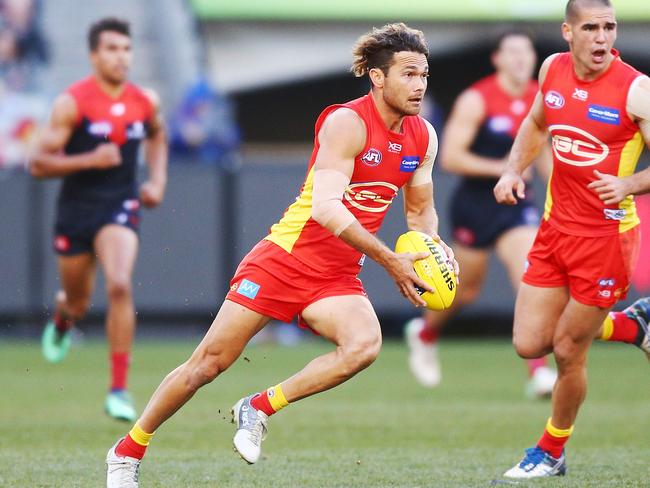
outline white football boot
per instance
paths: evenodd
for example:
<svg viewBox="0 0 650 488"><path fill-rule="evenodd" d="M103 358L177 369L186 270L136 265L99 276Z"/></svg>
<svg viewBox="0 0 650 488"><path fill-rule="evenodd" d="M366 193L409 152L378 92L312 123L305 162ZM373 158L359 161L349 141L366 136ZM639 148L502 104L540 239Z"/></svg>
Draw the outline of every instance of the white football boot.
<svg viewBox="0 0 650 488"><path fill-rule="evenodd" d="M118 445L123 439L123 437L116 442L108 452L106 457L107 471L107 488L138 488L139 484L138 479L141 460L127 456L121 457L116 454L115 450Z"/></svg>
<svg viewBox="0 0 650 488"><path fill-rule="evenodd" d="M526 449L525 455L519 463L509 470L504 473L504 478L519 479L526 479L559 476L564 476L566 473L566 459L563 451L559 458L555 458L537 446L532 448Z"/></svg>
<svg viewBox="0 0 650 488"><path fill-rule="evenodd" d="M541 399L544 398L550 398L552 394L555 383L557 379L557 371L546 366L541 366L536 369L527 384L526 388L528 397Z"/></svg>
<svg viewBox="0 0 650 488"><path fill-rule="evenodd" d="M268 417L263 411L255 409L250 403L254 395L240 399L231 409L232 422L237 424L237 429L233 441L234 448L244 460L250 464L257 462L261 454L261 443L266 438Z"/></svg>
<svg viewBox="0 0 650 488"><path fill-rule="evenodd" d="M441 381L441 369L438 354L438 347L436 343L426 343L421 340L419 335L425 324L424 318L416 317L405 324L405 335L407 344L409 348L409 356L408 361L411 372L422 386L429 388L433 388L439 385Z"/></svg>

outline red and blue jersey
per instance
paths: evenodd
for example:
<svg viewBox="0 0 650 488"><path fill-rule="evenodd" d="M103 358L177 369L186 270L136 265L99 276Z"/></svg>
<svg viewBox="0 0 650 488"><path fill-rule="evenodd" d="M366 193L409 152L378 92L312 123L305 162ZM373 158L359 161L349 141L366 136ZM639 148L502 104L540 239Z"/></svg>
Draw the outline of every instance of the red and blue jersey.
<svg viewBox="0 0 650 488"><path fill-rule="evenodd" d="M313 168L319 148L318 134L327 116L341 107L352 109L361 117L366 127L366 143L364 149L355 157L353 174L341 201L366 230L374 234L378 231L389 208L401 187L409 181L415 171L424 161L429 142L429 133L425 121L420 116L405 116L400 133L390 131L381 118L371 94L360 98L344 104L327 107L320 115L315 126L314 148L309 164L306 179L294 204L289 207L280 221L271 227L270 234L265 238L278 245L310 269L324 277L335 277L344 274L357 274L362 266L363 255L311 218L313 181Z"/></svg>
<svg viewBox="0 0 650 488"><path fill-rule="evenodd" d="M632 175L644 146L644 141L638 126L629 116L626 109L628 94L632 83L643 74L621 60L617 51L613 50L614 58L608 70L593 81L580 80L575 74L571 52L559 54L551 62L542 88L546 124L552 137L553 157L553 171L547 190L544 218L550 225L567 234L583 236L601 236L624 232L639 224L633 197L629 196L619 204L605 205L594 191L588 188L588 184L595 180L594 170L620 177Z"/></svg>
<svg viewBox="0 0 650 488"><path fill-rule="evenodd" d="M72 155L93 151L100 143L113 142L120 147L122 162L119 166L108 169L91 169L76 172L65 177L60 196L60 201L77 202L111 202L137 198L136 175L138 153L140 142L148 136L154 108L150 100L142 90L129 82L118 97L113 98L102 90L95 78L91 76L72 85L67 91L75 100L77 115L76 126L64 150L65 154Z"/></svg>
<svg viewBox="0 0 650 488"><path fill-rule="evenodd" d="M529 81L524 93L520 96L513 96L506 92L500 85L496 73L475 82L469 89L475 91L481 96L484 106L484 116L470 148L471 152L482 157L501 160L506 157L510 151L517 133L521 125L534 101L538 89L538 83L534 80ZM491 195L497 178L481 178L465 176L463 180L463 189L481 191Z"/></svg>

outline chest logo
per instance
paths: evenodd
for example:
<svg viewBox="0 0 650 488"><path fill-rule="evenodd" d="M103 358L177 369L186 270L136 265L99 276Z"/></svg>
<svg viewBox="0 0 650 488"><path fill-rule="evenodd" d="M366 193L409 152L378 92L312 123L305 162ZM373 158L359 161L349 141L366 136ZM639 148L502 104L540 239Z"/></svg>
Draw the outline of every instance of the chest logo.
<svg viewBox="0 0 650 488"><path fill-rule="evenodd" d="M114 103L110 108L110 114L116 117L119 117L125 114L126 110L125 104L120 102L116 103Z"/></svg>
<svg viewBox="0 0 650 488"><path fill-rule="evenodd" d="M488 122L488 126L490 130L495 133L503 133L511 131L514 125L514 122L511 117L504 115L499 116L495 116L490 118Z"/></svg>
<svg viewBox="0 0 650 488"><path fill-rule="evenodd" d="M588 108L588 118L596 121L612 125L620 125L620 110L608 107L590 104Z"/></svg>
<svg viewBox="0 0 650 488"><path fill-rule="evenodd" d="M552 136L552 146L554 155L558 160L567 164L580 167L591 166L595 165L603 161L609 154L609 147L605 144L589 133L581 129L566 125L553 125L548 128Z"/></svg>
<svg viewBox="0 0 650 488"><path fill-rule="evenodd" d="M565 105L565 101L563 96L559 92L551 90L546 95L544 99L546 106L552 109L560 109Z"/></svg>
<svg viewBox="0 0 650 488"><path fill-rule="evenodd" d="M420 156L404 156L401 162L400 168L400 172L404 172L411 173L415 171L419 165L420 161Z"/></svg>
<svg viewBox="0 0 650 488"><path fill-rule="evenodd" d="M361 161L368 166L374 167L380 164L382 160L382 153L378 150L374 148L371 148L361 157Z"/></svg>
<svg viewBox="0 0 650 488"><path fill-rule="evenodd" d="M580 88L575 88L573 93L572 98L582 101L586 101L588 98L589 94L586 90L578 89Z"/></svg>
<svg viewBox="0 0 650 488"><path fill-rule="evenodd" d="M388 152L395 153L400 153L402 150L402 145L398 143L394 143L389 141L388 144Z"/></svg>
<svg viewBox="0 0 650 488"><path fill-rule="evenodd" d="M127 128L127 138L132 139L139 140L144 138L146 134L144 124L140 121L136 121Z"/></svg>
<svg viewBox="0 0 650 488"><path fill-rule="evenodd" d="M523 100L517 99L512 102L510 106L510 111L514 114L518 116L523 114L527 109L527 105L526 104Z"/></svg>
<svg viewBox="0 0 650 488"><path fill-rule="evenodd" d="M87 130L89 134L98 137L108 137L112 133L113 127L111 123L106 121L96 121L98 122L93 122L89 125Z"/></svg>
<svg viewBox="0 0 650 488"><path fill-rule="evenodd" d="M385 182L366 182L364 183L354 183L349 185L346 189L344 196L345 200L353 207L367 212L376 213L384 212L388 209L398 192L399 188L391 183Z"/></svg>

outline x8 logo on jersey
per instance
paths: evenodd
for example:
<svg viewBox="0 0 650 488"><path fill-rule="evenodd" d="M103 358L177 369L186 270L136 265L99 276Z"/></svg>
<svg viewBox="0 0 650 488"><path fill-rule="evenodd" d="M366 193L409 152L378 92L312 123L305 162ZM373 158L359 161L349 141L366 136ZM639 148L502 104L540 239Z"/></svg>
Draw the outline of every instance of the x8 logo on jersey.
<svg viewBox="0 0 650 488"><path fill-rule="evenodd" d="M595 165L605 160L609 153L609 147L594 136L587 132L581 129L566 125L553 125L549 127L549 131L552 135L552 146L555 157L560 161L570 165L582 167Z"/></svg>

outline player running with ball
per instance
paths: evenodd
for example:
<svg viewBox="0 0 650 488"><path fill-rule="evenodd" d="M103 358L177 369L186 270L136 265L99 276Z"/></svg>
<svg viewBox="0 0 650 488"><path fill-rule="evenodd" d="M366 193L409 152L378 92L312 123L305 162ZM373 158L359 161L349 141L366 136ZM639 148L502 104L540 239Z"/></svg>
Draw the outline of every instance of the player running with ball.
<svg viewBox="0 0 650 488"><path fill-rule="evenodd" d="M650 79L622 61L613 46L617 31L615 14L609 0L569 0L566 9L566 18L562 27L563 37L569 44L570 52L552 55L542 65L539 77L541 89L516 138L506 170L493 191L500 203L514 204L525 195L525 183L521 176L551 133L554 153L553 172L549 183L543 221L528 257L528 264L517 297L514 321L514 347L523 358L538 358L552 352L557 362L558 376L552 399L552 414L536 446L527 450L521 462L504 474L511 478L531 478L562 475L566 472L564 446L572 432L579 408L586 395L586 364L589 347L594 338L632 343L650 355L648 331L649 299L641 299L623 312L610 313L612 306L627 295L631 273L638 255L639 241L638 220L632 195L648 192L650 188L650 169L633 174L645 142L650 142Z"/></svg>
<svg viewBox="0 0 650 488"><path fill-rule="evenodd" d="M297 199L270 232L240 263L228 293L211 327L191 357L163 380L132 430L108 451L108 487L137 487L139 465L154 432L193 396L199 388L212 381L235 361L249 340L272 319L289 321L297 314L302 322L337 346L331 353L316 358L295 375L267 389L240 399L232 409L237 427L233 446L248 463L258 461L269 417L291 403L339 385L375 361L381 346L381 327L358 276L366 254L383 266L402 292L414 305L425 305L414 286L430 289L413 271L413 262L429 254L396 254L374 236L400 188L404 190L406 220L409 228L437 237L438 222L433 200L432 169L437 150L437 137L431 125L418 116L427 85L428 69L428 50L423 34L402 24L390 24L360 37L354 49L353 73L357 76L369 75L372 87L369 94L351 102L326 108L316 122L314 148L305 181ZM452 260L451 250L444 246Z"/></svg>

